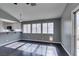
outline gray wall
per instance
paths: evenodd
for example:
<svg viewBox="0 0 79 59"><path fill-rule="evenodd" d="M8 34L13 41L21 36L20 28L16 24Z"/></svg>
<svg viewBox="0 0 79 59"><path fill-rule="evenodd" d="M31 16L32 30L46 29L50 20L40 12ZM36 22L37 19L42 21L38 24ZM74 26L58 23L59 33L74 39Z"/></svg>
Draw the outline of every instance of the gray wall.
<svg viewBox="0 0 79 59"><path fill-rule="evenodd" d="M23 40L27 40L27 39L31 40L29 39L34 40L42 41L47 42L45 41L50 42L49 38L51 37L49 36L53 37L53 41L51 42L61 42L61 19L60 18L56 18L54 19L47 19L43 20L45 19L41 20L37 20L33 21L22 22L22 24L26 24L30 23L30 24L34 23L38 23L49 22L54 22L54 34L53 35L49 34L51 35L45 34L31 34L33 33L29 34L22 34Z"/></svg>
<svg viewBox="0 0 79 59"><path fill-rule="evenodd" d="M20 40L20 33L10 32L8 33L4 32L0 32L0 46L10 43L16 41Z"/></svg>
<svg viewBox="0 0 79 59"><path fill-rule="evenodd" d="M61 25L61 38L62 44L63 46L70 55L74 55L74 42L72 32L73 28L72 30L72 22L71 13L79 4L75 3L77 4L74 3L72 4L68 4L62 16Z"/></svg>

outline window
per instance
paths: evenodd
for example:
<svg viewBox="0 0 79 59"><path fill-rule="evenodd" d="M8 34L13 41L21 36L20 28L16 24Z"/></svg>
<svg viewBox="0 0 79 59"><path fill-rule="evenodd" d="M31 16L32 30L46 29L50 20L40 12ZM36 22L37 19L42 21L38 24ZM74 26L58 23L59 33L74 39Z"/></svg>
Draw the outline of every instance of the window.
<svg viewBox="0 0 79 59"><path fill-rule="evenodd" d="M47 23L43 23L43 33L47 33Z"/></svg>
<svg viewBox="0 0 79 59"><path fill-rule="evenodd" d="M27 33L27 27L26 29L27 25L23 25L23 33Z"/></svg>
<svg viewBox="0 0 79 59"><path fill-rule="evenodd" d="M36 33L36 24L32 24L32 33Z"/></svg>
<svg viewBox="0 0 79 59"><path fill-rule="evenodd" d="M24 24L23 27L23 33L31 33L31 25L29 24Z"/></svg>
<svg viewBox="0 0 79 59"><path fill-rule="evenodd" d="M32 24L32 33L41 33L41 24L39 23L37 24Z"/></svg>
<svg viewBox="0 0 79 59"><path fill-rule="evenodd" d="M48 23L42 23L42 33L45 34L54 34L54 23L52 22ZM41 23L34 23L36 24L32 24L32 33L41 33ZM31 24L24 24L23 27L23 33L31 33Z"/></svg>
<svg viewBox="0 0 79 59"><path fill-rule="evenodd" d="M41 33L41 24L39 24L41 23L37 24L37 33Z"/></svg>
<svg viewBox="0 0 79 59"><path fill-rule="evenodd" d="M48 34L53 34L54 30L54 24L52 23L48 23Z"/></svg>
<svg viewBox="0 0 79 59"><path fill-rule="evenodd" d="M53 34L54 32L54 23L43 23L43 29L42 29L44 34Z"/></svg>
<svg viewBox="0 0 79 59"><path fill-rule="evenodd" d="M30 24L26 25L28 26L27 30L28 32L26 33L31 33L31 25Z"/></svg>

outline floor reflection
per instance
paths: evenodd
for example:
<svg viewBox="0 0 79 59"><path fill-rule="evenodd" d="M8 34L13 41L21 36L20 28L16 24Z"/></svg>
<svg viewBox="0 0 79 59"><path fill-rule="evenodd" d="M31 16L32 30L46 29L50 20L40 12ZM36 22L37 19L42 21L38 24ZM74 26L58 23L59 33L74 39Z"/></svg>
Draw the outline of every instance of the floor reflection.
<svg viewBox="0 0 79 59"><path fill-rule="evenodd" d="M54 56L63 55L67 55L60 45L56 44L58 45L46 44L41 43L27 42L18 42L20 41L16 42L0 47L0 55L3 56ZM61 51L60 52L60 50L61 50Z"/></svg>

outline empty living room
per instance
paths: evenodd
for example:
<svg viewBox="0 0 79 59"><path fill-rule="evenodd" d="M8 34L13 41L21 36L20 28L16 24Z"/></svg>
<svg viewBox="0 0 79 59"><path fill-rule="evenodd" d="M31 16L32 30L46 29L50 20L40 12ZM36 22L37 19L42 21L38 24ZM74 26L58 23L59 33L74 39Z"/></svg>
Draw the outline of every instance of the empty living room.
<svg viewBox="0 0 79 59"><path fill-rule="evenodd" d="M0 56L79 56L79 36L78 38L79 34L79 3L0 3Z"/></svg>

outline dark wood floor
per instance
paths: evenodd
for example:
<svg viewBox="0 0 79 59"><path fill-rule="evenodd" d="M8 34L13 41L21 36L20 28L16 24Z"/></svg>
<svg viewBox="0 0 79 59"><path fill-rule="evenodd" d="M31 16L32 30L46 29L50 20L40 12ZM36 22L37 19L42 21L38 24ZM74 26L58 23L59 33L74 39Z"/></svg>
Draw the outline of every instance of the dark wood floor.
<svg viewBox="0 0 79 59"><path fill-rule="evenodd" d="M41 42L29 41L21 40L16 42L15 42L5 45L1 47L0 48L0 56L68 56L68 55L60 44L54 43L53 44Z"/></svg>

